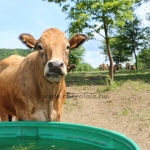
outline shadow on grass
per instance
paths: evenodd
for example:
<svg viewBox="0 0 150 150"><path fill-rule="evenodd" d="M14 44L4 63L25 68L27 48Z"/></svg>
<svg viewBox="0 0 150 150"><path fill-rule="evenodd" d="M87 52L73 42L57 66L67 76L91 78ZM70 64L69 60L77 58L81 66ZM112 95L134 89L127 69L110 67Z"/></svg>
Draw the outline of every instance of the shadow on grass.
<svg viewBox="0 0 150 150"><path fill-rule="evenodd" d="M106 81L106 77L107 78L109 74L106 70L106 72L90 72L74 73L69 73L66 78L66 82L67 86L71 86L73 85L77 86L86 85L105 85ZM144 81L146 83L150 83L150 70L144 70L140 71L127 71L129 72L123 71L117 71L114 77L114 81L118 81L125 82L129 80L137 81L140 80Z"/></svg>

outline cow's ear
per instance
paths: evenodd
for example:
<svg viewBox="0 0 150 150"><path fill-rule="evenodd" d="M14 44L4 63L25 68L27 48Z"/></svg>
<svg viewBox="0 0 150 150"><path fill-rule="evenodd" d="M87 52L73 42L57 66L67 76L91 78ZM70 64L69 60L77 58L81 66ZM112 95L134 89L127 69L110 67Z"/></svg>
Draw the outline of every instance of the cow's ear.
<svg viewBox="0 0 150 150"><path fill-rule="evenodd" d="M76 48L86 41L87 39L88 41L88 37L86 35L82 34L78 34L74 36L69 40L70 45L70 49L72 49Z"/></svg>
<svg viewBox="0 0 150 150"><path fill-rule="evenodd" d="M32 49L33 47L34 49L35 44L37 41L32 35L28 34L21 34L19 37L19 38L27 47Z"/></svg>

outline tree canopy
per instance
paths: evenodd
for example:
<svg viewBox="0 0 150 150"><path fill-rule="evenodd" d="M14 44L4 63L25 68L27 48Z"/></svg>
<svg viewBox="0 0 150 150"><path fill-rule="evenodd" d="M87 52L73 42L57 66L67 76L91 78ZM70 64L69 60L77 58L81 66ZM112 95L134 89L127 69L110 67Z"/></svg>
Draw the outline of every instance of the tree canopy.
<svg viewBox="0 0 150 150"><path fill-rule="evenodd" d="M120 62L127 61L129 57L131 57L133 54L136 61L136 68L138 68L137 61L137 52L138 52L145 48L148 43L147 34L149 28L147 27L142 27L142 23L140 19L135 15L134 14L134 19L130 21L131 20L128 20L126 21L124 26L120 27L119 26L116 30L116 33L115 38L111 39L111 48L113 55L113 57L116 62Z"/></svg>
<svg viewBox="0 0 150 150"><path fill-rule="evenodd" d="M113 60L110 49L110 45L109 41L112 30L115 26L122 26L126 20L128 20L132 19L132 11L131 7L135 1L133 0L113 0L115 1L109 0L98 1L96 0L71 0L71 2L68 0L47 0L50 2L54 2L60 4L61 7L62 5L62 11L68 14L67 18L71 20L69 27L69 32L74 33L80 33L84 31L89 37L94 38L95 34L96 33L100 35L104 38L106 45L107 52L110 62L110 77L112 81L113 79ZM101 30L102 31L104 32L102 34Z"/></svg>
<svg viewBox="0 0 150 150"><path fill-rule="evenodd" d="M74 50L71 50L69 54L69 64L73 64L77 65L83 61L83 56L85 52L85 48L82 46L80 46L80 47Z"/></svg>
<svg viewBox="0 0 150 150"><path fill-rule="evenodd" d="M143 67L148 68L150 67L150 49L145 49L139 53L138 56L138 61L140 64L140 61L143 65Z"/></svg>
<svg viewBox="0 0 150 150"><path fill-rule="evenodd" d="M17 55L24 56L24 57L28 55L29 53L34 52L32 50L28 49L9 49L1 48L0 51L0 60L1 60L10 56L11 55Z"/></svg>

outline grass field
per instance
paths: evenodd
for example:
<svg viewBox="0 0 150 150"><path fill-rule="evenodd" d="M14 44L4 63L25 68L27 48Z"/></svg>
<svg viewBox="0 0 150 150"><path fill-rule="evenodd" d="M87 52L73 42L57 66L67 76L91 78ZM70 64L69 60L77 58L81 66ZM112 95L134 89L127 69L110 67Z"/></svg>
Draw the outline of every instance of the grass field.
<svg viewBox="0 0 150 150"><path fill-rule="evenodd" d="M108 76L108 72L106 71L102 72L83 72L73 73L69 73L66 78L66 81L68 86L73 84L74 85L78 86L85 85L92 85L90 84L97 85L105 85L106 77ZM115 77L114 75L114 80L117 82L125 82L129 80L136 81L142 80L142 81L146 83L150 83L150 70L140 70L138 71L120 71L116 72Z"/></svg>
<svg viewBox="0 0 150 150"><path fill-rule="evenodd" d="M150 150L150 70L142 70L140 71L117 71L115 75L113 84L110 86L108 82L108 71L102 72L89 72L69 73L66 78L67 92L68 94L64 109L63 120L61 121L83 124L99 127L120 132L124 134L135 141L141 148L141 150Z"/></svg>

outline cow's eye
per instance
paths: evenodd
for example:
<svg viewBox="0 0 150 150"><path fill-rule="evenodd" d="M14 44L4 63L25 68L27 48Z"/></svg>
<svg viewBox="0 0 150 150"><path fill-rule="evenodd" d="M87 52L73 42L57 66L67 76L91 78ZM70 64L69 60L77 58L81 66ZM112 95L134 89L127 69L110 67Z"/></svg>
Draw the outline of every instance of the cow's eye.
<svg viewBox="0 0 150 150"><path fill-rule="evenodd" d="M40 50L42 50L42 46L40 45L38 45L37 49Z"/></svg>
<svg viewBox="0 0 150 150"><path fill-rule="evenodd" d="M69 44L66 48L68 51L70 48Z"/></svg>

